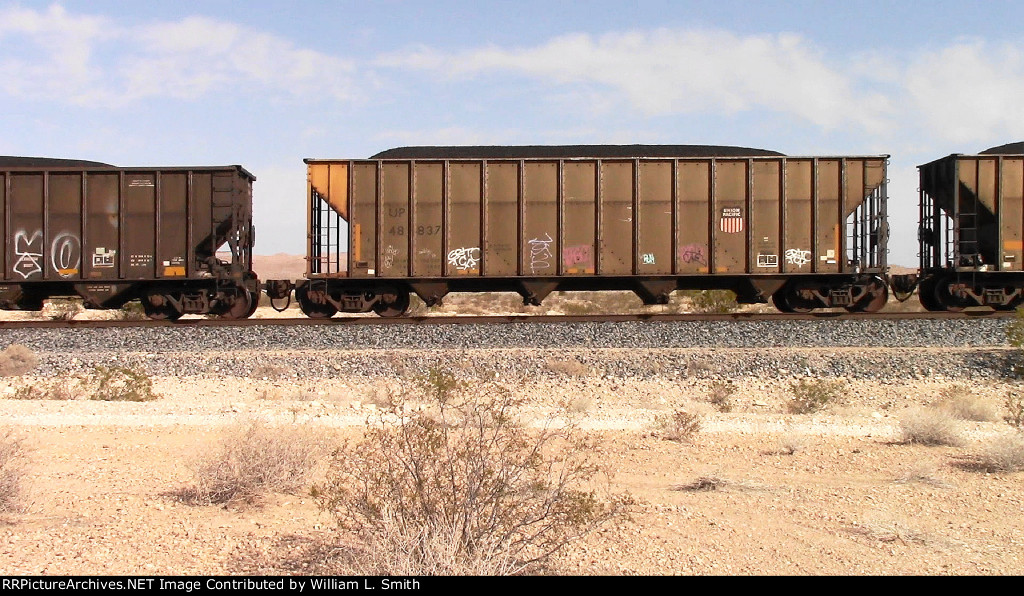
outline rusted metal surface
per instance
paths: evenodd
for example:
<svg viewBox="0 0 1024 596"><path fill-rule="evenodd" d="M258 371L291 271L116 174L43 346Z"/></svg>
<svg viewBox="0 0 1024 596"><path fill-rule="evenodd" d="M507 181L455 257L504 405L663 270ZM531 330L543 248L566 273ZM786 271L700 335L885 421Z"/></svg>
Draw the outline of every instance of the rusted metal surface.
<svg viewBox="0 0 1024 596"><path fill-rule="evenodd" d="M80 295L92 307L117 307L126 300L140 297L142 289L161 283L174 284L191 280L206 283L218 278L240 282L251 273L252 239L252 183L256 178L239 166L182 168L117 168L95 162L29 159L4 162L0 167L0 204L6 241L0 248L0 301L7 307L36 309L46 297ZM217 256L218 251L230 252L226 266Z"/></svg>
<svg viewBox="0 0 1024 596"><path fill-rule="evenodd" d="M919 293L923 305L930 310L957 309L981 305L1010 310L1024 303L1024 152L1024 144L1016 143L993 148L978 155L954 154L920 166L919 204L920 284Z"/></svg>
<svg viewBox="0 0 1024 596"><path fill-rule="evenodd" d="M529 303L538 304L550 291L622 289L634 290L647 303L664 303L675 289L730 289L744 302L762 302L783 291L782 309L803 310L832 305L871 310L885 303L886 245L886 156L796 157L739 148L701 156L693 146L675 146L681 155L665 157L666 146L596 146L592 147L465 147L442 159L449 148L404 148L379 154L389 159L349 160L307 160L310 214L309 281L307 296L317 296L337 310L370 309L380 293L417 293L429 303L452 291L516 291ZM425 283L438 292L419 293Z"/></svg>
<svg viewBox="0 0 1024 596"><path fill-rule="evenodd" d="M879 234L884 225L885 156L825 158L761 157L757 158L591 159L446 160L435 162L376 160L307 160L313 203L325 202L342 221L329 227L331 231L348 230L347 247L344 233L336 233L333 245L321 247L320 254L349 253L348 277L538 277L572 275L655 276L698 274L735 274L742 275L885 272L885 248ZM341 263L313 259L312 275L344 276ZM313 222L313 237L323 237L323 222ZM339 179L351 170L349 185Z"/></svg>

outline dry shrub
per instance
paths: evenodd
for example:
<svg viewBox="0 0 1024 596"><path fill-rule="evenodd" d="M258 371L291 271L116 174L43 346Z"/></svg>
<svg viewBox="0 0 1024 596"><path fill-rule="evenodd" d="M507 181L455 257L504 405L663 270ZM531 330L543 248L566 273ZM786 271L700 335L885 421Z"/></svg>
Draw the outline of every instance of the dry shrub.
<svg viewBox="0 0 1024 596"><path fill-rule="evenodd" d="M905 544L915 543L921 544L926 542L926 534L907 525L903 520L884 512L874 512L859 525L859 532L879 542L899 542Z"/></svg>
<svg viewBox="0 0 1024 596"><path fill-rule="evenodd" d="M896 483L903 484L917 483L930 485L943 488L950 488L953 486L938 477L935 465L923 462L916 462L895 480Z"/></svg>
<svg viewBox="0 0 1024 596"><path fill-rule="evenodd" d="M0 376L18 376L26 374L30 372L37 367L39 362L38 358L32 350L25 346L20 344L11 344L4 349L0 354Z"/></svg>
<svg viewBox="0 0 1024 596"><path fill-rule="evenodd" d="M593 409L596 401L592 398L587 396L582 396L570 399L566 407L569 412L576 414L585 414Z"/></svg>
<svg viewBox="0 0 1024 596"><path fill-rule="evenodd" d="M1004 404L1008 414L1003 418L1007 423L1016 428L1024 430L1024 394L1014 391L1009 391Z"/></svg>
<svg viewBox="0 0 1024 596"><path fill-rule="evenodd" d="M184 493L188 501L203 504L255 503L269 493L294 491L302 486L313 468L325 452L321 441L297 427L272 427L257 420L236 425L226 430L214 452L193 465L193 472L196 479L194 487Z"/></svg>
<svg viewBox="0 0 1024 596"><path fill-rule="evenodd" d="M314 489L324 509L336 518L340 529L352 531L360 540L361 548L343 563L351 572L374 575L507 575L541 570L561 548L609 521L623 516L631 503L627 497L606 497L594 488L600 470L586 456L594 448L572 423L558 428L527 429L515 419L516 410L523 403L502 387L491 383L472 388L446 371L435 369L420 381L420 391L414 398L428 402L429 408L404 415L404 404L398 402L392 412L378 412L362 441L336 451L327 481Z"/></svg>
<svg viewBox="0 0 1024 596"><path fill-rule="evenodd" d="M1001 472L1015 472L1024 471L1024 435L1016 433L1011 435L1003 435L990 441L979 454L978 461L981 467L988 471Z"/></svg>
<svg viewBox="0 0 1024 596"><path fill-rule="evenodd" d="M911 409L904 413L900 420L900 426L904 442L931 445L958 446L963 443L957 420L944 410L932 407Z"/></svg>
<svg viewBox="0 0 1024 596"><path fill-rule="evenodd" d="M20 500L22 492L22 485L25 472L25 451L21 438L17 437L9 428L0 432L0 511L6 512L19 510L21 505Z"/></svg>
<svg viewBox="0 0 1024 596"><path fill-rule="evenodd" d="M276 379L286 376L289 372L287 368L278 364L272 363L261 363L254 366L249 376L250 378L259 379Z"/></svg>
<svg viewBox="0 0 1024 596"><path fill-rule="evenodd" d="M702 417L700 413L681 408L678 408L668 416L660 418L657 422L659 430L658 434L665 439L678 442L686 442L692 440L700 430L702 425Z"/></svg>
<svg viewBox="0 0 1024 596"><path fill-rule="evenodd" d="M801 378L790 385L793 396L787 404L787 412L794 414L808 414L820 411L832 404L840 401L842 383L837 381L829 381L825 379L809 379Z"/></svg>
<svg viewBox="0 0 1024 596"><path fill-rule="evenodd" d="M50 400L65 401L77 399L81 391L81 383L80 379L73 377L39 379L16 386L9 398L19 400Z"/></svg>
<svg viewBox="0 0 1024 596"><path fill-rule="evenodd" d="M712 314L722 314L732 312L739 308L736 298L736 294L728 290L693 290L682 292L683 296L689 299L692 312Z"/></svg>
<svg viewBox="0 0 1024 596"><path fill-rule="evenodd" d="M89 375L84 379L84 383L91 388L90 399L102 401L126 401L141 402L155 400L157 397L153 390L153 381L145 371L131 366L115 366L109 367L97 365Z"/></svg>
<svg viewBox="0 0 1024 596"><path fill-rule="evenodd" d="M727 382L717 381L711 385L708 397L708 401L719 411L725 413L730 412L734 407L732 399L737 390L734 384Z"/></svg>
<svg viewBox="0 0 1024 596"><path fill-rule="evenodd" d="M779 437L778 442L778 448L780 453L787 455L793 455L807 447L808 439L806 435L798 434L794 432L789 432Z"/></svg>
<svg viewBox="0 0 1024 596"><path fill-rule="evenodd" d="M953 416L960 419L983 422L999 420L996 406L989 401L980 398L972 394L969 388L963 385L953 385L942 390L935 405L946 410Z"/></svg>
<svg viewBox="0 0 1024 596"><path fill-rule="evenodd" d="M76 375L66 375L50 378L24 379L14 387L14 392L8 397L20 400L74 400L84 397L94 400L107 401L148 401L158 398L153 389L153 381L145 371L131 366L117 366L109 367L97 365L89 371Z"/></svg>
<svg viewBox="0 0 1024 596"><path fill-rule="evenodd" d="M710 475L712 476L701 476L690 483L673 486L672 490L678 491L695 492L717 491L727 485L728 481L718 476Z"/></svg>
<svg viewBox="0 0 1024 596"><path fill-rule="evenodd" d="M547 369L555 373L575 377L588 377L593 373L592 369L575 358L570 358L560 359L551 357L546 360L546 365Z"/></svg>
<svg viewBox="0 0 1024 596"><path fill-rule="evenodd" d="M136 300L124 304L119 310L115 311L115 319L129 321L144 320L148 318L141 302Z"/></svg>

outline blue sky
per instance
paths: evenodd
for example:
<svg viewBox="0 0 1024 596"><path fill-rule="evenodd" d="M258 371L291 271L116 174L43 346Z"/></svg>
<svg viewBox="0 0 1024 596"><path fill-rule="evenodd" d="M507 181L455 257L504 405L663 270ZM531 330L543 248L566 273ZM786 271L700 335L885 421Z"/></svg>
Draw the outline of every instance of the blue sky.
<svg viewBox="0 0 1024 596"><path fill-rule="evenodd" d="M974 153L991 146L1024 139L1024 4L1017 2L728 1L666 2L443 2L114 1L0 2L0 154L92 159L127 166L242 164L256 174L257 253L304 252L305 158L361 158L393 146L427 144L701 143L762 147L794 155L890 154L891 263L916 265L916 166L951 153Z"/></svg>

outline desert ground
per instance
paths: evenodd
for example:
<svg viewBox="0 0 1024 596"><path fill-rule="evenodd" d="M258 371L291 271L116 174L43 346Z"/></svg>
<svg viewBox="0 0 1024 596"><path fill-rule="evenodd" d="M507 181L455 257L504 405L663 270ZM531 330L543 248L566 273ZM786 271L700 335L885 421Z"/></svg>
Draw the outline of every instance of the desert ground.
<svg viewBox="0 0 1024 596"><path fill-rule="evenodd" d="M965 390L972 400L991 406L988 421L955 420L956 445L932 446L906 442L902 425L909 411L966 389L956 380L893 379L887 382L846 379L844 401L812 414L788 414L792 380L748 378L733 380L728 413L708 403L721 381L691 378L609 379L587 371L556 367L555 378L516 381L511 389L527 403L517 414L525 424L540 421L567 402L598 447L588 455L608 473L610 493L631 495L635 503L629 519L620 519L573 543L556 556L546 573L631 575L752 574L1018 574L1024 561L1024 527L1018 522L1024 501L1024 472L989 472L977 463L989 444L1017 433L1001 419L1001 402L1014 383L984 380ZM155 380L156 400L144 403L27 399L0 399L3 419L26 450L23 506L0 517L0 572L4 574L344 574L331 553L351 541L307 492L324 468L314 469L306 484L288 494L272 493L253 504L195 504L182 496L196 483L195 465L214 452L237 423L255 420L308 433L330 444L359 436L384 391L404 391L409 379L367 379L356 375L317 379L223 377L199 373ZM669 440L663 421L680 407L700 414L700 429L681 441ZM0 378L0 386L14 387L32 376Z"/></svg>

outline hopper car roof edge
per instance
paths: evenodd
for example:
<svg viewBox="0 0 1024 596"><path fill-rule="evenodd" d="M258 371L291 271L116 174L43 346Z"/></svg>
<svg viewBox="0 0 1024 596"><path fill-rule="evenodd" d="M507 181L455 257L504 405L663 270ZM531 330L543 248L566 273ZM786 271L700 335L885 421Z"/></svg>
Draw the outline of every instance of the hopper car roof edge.
<svg viewBox="0 0 1024 596"><path fill-rule="evenodd" d="M1024 153L953 153L917 166L919 168L924 167L953 158L988 158L1011 157L1024 157Z"/></svg>
<svg viewBox="0 0 1024 596"><path fill-rule="evenodd" d="M66 166L49 167L45 166L0 166L0 172L101 172L105 173L116 172L163 172L172 171L176 172L195 171L221 171L229 169L236 170L255 182L256 176L241 165L233 164L222 166L169 166L165 167L159 166L148 167L142 166L125 167L111 166L107 167L93 166L82 167Z"/></svg>
<svg viewBox="0 0 1024 596"><path fill-rule="evenodd" d="M647 156L621 157L601 157L587 156L565 157L560 158L526 157L474 158L461 157L457 158L442 158L438 157L420 158L303 158L305 164L325 163L358 162L366 163L375 162L417 162L470 161L474 162L485 161L544 161L548 162L557 161L616 161L631 160L662 161L677 160L681 161L714 160L728 161L747 160L828 159L888 159L892 156L888 154L864 155L791 155L781 156L777 155L769 156L701 156L651 157Z"/></svg>

